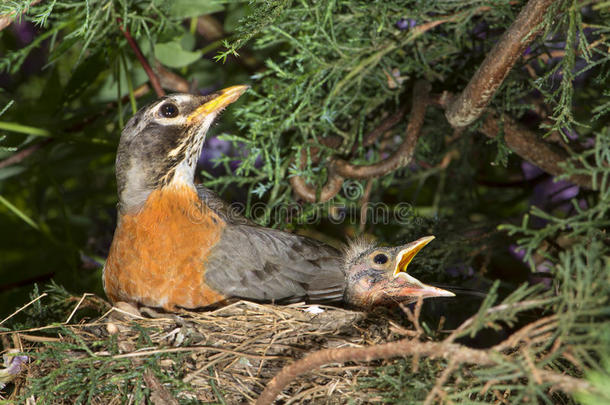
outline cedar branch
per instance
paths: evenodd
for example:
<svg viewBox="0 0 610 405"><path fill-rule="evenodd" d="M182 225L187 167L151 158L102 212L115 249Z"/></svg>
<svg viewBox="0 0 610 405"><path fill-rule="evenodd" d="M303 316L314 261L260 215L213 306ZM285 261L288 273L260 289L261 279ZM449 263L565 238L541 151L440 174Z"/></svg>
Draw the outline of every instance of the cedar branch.
<svg viewBox="0 0 610 405"><path fill-rule="evenodd" d="M377 138L382 135L389 130L399 123L407 112L405 108L400 108L400 109L385 119L375 128L370 132L363 137L362 142L362 147L367 147L373 144ZM355 153L358 148L358 144L354 144L351 151L352 154Z"/></svg>
<svg viewBox="0 0 610 405"><path fill-rule="evenodd" d="M429 103L428 96L431 87L429 83L424 81L419 81L414 85L412 100L412 108L405 138L397 150L389 157L377 163L368 165L355 165L337 157L333 162L338 175L346 178L361 179L366 179L379 177L407 165L412 159L415 147L417 143L423 123L426 109Z"/></svg>
<svg viewBox="0 0 610 405"><path fill-rule="evenodd" d="M344 179L336 174L332 166L329 169L328 180L321 190L318 199L317 191L315 187L307 184L302 176L297 175L290 177L289 181L295 193L305 201L312 203L319 202L325 202L331 199L340 191L344 181ZM304 153L302 152L300 165L302 169L304 162Z"/></svg>
<svg viewBox="0 0 610 405"><path fill-rule="evenodd" d="M16 19L20 17L20 15L9 14L7 15L0 15L0 31L7 27ZM27 12L31 6L35 5L41 2L41 0L32 0L29 5L29 6L25 8L23 14L27 13Z"/></svg>
<svg viewBox="0 0 610 405"><path fill-rule="evenodd" d="M564 174L565 171L560 164L566 161L569 157L564 151L540 139L535 133L524 127L511 118L504 114L501 118L503 125L504 138L506 143L510 149L524 159L530 162L550 174L556 176ZM494 116L490 116L484 120L483 124L480 131L490 138L494 138L501 132L499 124L500 118ZM589 189L593 188L592 180L591 176L585 175L572 175L567 179L571 182L585 188Z"/></svg>
<svg viewBox="0 0 610 405"><path fill-rule="evenodd" d="M334 158L329 165L328 180L320 192L319 199L315 187L307 184L301 175L292 176L289 181L294 191L299 197L308 202L325 202L334 197L340 190L345 178L362 179L368 179L382 176L406 165L412 160L413 155L423 123L426 109L429 103L428 98L431 86L427 81L418 81L414 86L412 100L412 109L404 140L397 150L388 158L378 163L367 165L355 165L339 158ZM391 116L366 137L365 142L373 142L375 138L396 124L405 113L400 110ZM302 150L298 167L302 169L306 163L304 151ZM312 147L311 152L317 159L318 149ZM336 138L330 138L327 142L336 143Z"/></svg>
<svg viewBox="0 0 610 405"><path fill-rule="evenodd" d="M456 128L468 126L480 116L497 90L529 43L540 34L539 27L548 8L554 0L531 0L521 11L514 22L488 54L463 91L450 105L445 114L450 124Z"/></svg>

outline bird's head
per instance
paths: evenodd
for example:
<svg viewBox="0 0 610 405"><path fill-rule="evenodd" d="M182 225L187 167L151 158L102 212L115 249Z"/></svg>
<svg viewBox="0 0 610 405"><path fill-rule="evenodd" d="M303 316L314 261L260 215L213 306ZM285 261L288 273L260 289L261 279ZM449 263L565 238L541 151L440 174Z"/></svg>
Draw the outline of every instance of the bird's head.
<svg viewBox="0 0 610 405"><path fill-rule="evenodd" d="M125 211L131 211L140 207L152 191L163 187L180 186L193 186L194 173L207 132L214 120L221 111L236 100L247 90L248 86L241 86L230 87L212 94L204 96L185 94L174 94L163 97L138 111L127 123L122 133L117 154L116 165L117 184L121 209Z"/></svg>
<svg viewBox="0 0 610 405"><path fill-rule="evenodd" d="M433 297L451 297L456 295L446 290L424 284L407 273L407 267L415 255L435 237L427 236L405 245L397 247L379 247L369 242L356 242L349 247L345 254L345 269L347 284L345 295L347 303L362 308L368 308L380 305L391 305L399 302L406 303L414 302L420 297L424 298Z"/></svg>

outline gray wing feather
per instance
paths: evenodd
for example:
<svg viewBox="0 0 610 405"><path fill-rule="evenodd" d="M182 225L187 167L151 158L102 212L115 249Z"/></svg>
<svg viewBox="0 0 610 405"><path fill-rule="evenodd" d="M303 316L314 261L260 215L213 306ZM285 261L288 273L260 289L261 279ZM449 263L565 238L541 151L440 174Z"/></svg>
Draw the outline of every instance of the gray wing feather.
<svg viewBox="0 0 610 405"><path fill-rule="evenodd" d="M200 186L198 190L201 200L219 215L227 223L220 240L211 251L205 264L206 272L206 281L210 286L228 296L264 301L291 302L305 299L311 302L329 302L342 300L345 287L345 278L341 253L335 249L319 241L289 233L259 226L242 216L210 190Z"/></svg>

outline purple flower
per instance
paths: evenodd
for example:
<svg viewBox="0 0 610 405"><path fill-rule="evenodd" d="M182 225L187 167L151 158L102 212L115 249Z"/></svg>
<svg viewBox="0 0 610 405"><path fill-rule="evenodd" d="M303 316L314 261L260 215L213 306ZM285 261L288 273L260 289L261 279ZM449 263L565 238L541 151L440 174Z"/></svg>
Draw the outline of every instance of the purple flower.
<svg viewBox="0 0 610 405"><path fill-rule="evenodd" d="M553 183L553 185L549 187L549 199L551 203L558 203L568 201L573 198L577 196L579 192L579 186L578 186L566 181L559 181Z"/></svg>
<svg viewBox="0 0 610 405"><path fill-rule="evenodd" d="M18 22L17 21L12 24L11 29L14 33L21 45L26 45L32 42L36 34L34 24L29 23L24 19L20 19L22 20Z"/></svg>
<svg viewBox="0 0 610 405"><path fill-rule="evenodd" d="M525 249L521 248L514 244L509 245L509 250L510 254L518 260L524 262L525 253L526 253Z"/></svg>
<svg viewBox="0 0 610 405"><path fill-rule="evenodd" d="M539 176L545 172L538 167L527 161L522 161L521 166L522 171L525 179L530 180Z"/></svg>
<svg viewBox="0 0 610 405"><path fill-rule="evenodd" d="M8 366L4 371L9 374L14 376L15 375L19 374L21 370L23 365L29 360L29 357L24 355L20 355L22 356L8 356Z"/></svg>
<svg viewBox="0 0 610 405"><path fill-rule="evenodd" d="M410 19L402 18L395 23L396 27L400 30L406 30L412 28L413 28L417 25L417 21L413 19Z"/></svg>
<svg viewBox="0 0 610 405"><path fill-rule="evenodd" d="M571 199L577 196L579 192L579 187L565 180L556 181L555 178L550 178L541 182L535 186L530 200L530 204L544 209L550 205L559 205L563 208L569 209L572 206L567 202ZM568 204L560 205L564 202Z"/></svg>
<svg viewBox="0 0 610 405"><path fill-rule="evenodd" d="M5 385L13 380L15 376L19 374L22 370L24 364L29 360L29 356L21 355L14 356L8 353L3 356L5 369L0 369L0 389L4 388ZM17 352L13 349L8 352Z"/></svg>
<svg viewBox="0 0 610 405"><path fill-rule="evenodd" d="M529 282L533 284L542 284L547 288L551 288L552 277L545 277L545 274L550 274L553 267L553 265L550 261L546 260L536 265L536 273L529 275Z"/></svg>
<svg viewBox="0 0 610 405"><path fill-rule="evenodd" d="M200 163L203 164L213 163L214 160L219 158L230 153L231 149L231 142L222 140L215 136L207 139L203 147L202 153L199 160Z"/></svg>
<svg viewBox="0 0 610 405"><path fill-rule="evenodd" d="M564 128L562 128L561 131L568 139L573 141L578 139L579 135L577 132L572 129Z"/></svg>

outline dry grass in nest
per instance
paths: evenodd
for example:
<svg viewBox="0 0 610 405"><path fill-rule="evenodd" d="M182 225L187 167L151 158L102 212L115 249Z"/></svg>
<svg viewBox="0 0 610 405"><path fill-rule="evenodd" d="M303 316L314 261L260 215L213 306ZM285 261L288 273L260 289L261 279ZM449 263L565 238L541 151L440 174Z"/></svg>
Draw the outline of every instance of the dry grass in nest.
<svg viewBox="0 0 610 405"><path fill-rule="evenodd" d="M391 321L383 316L373 316L340 308L299 304L287 306L266 305L241 301L210 312L183 311L176 314L153 314L155 318L131 317L119 308L114 308L96 321L67 325L45 344L32 343L32 332L24 331L14 335L25 352L31 352L33 358L46 360L30 362L25 378L18 382L13 397L27 386L28 381L39 379L68 365L65 360L53 360L54 356L46 356L44 351L69 350L69 362L89 359L96 362L98 368L110 361L116 362L113 373L129 373L149 366L152 358L159 369L143 376L140 384L144 390L148 389L152 403L167 403L175 399L217 403L237 404L254 402L270 379L286 365L318 349L369 346L397 339L399 335L392 332ZM358 378L372 375L376 364L357 364L329 365L307 374L291 384L278 398L278 403L367 403L374 399L375 393L370 389L356 389ZM92 403L108 404L123 403L126 398L137 403L137 395L127 393L120 389L101 389L90 399ZM57 403L69 403L76 399L75 395L63 393ZM64 380L60 372L53 384L60 394ZM73 347L61 349L61 343L69 343ZM175 380L182 381L181 387L176 387ZM83 373L82 379L87 380L87 369ZM115 342L115 346L99 342ZM165 383L160 385L158 376Z"/></svg>

